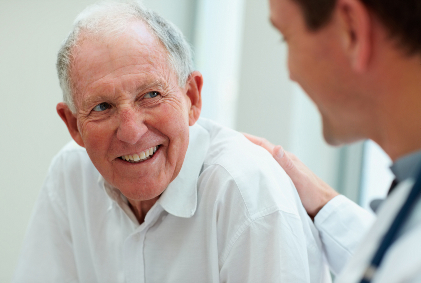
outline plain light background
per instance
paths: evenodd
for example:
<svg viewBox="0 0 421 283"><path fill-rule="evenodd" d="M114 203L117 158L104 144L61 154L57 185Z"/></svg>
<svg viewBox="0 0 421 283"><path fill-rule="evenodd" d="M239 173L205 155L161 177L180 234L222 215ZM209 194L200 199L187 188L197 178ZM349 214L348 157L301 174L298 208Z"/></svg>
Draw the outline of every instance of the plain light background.
<svg viewBox="0 0 421 283"><path fill-rule="evenodd" d="M320 117L315 107L296 84L290 81L286 65L287 46L281 43L279 35L269 23L269 10L267 1L247 0L144 0L145 4L176 24L194 47L196 68L204 74L205 85L203 91L203 115L235 129L261 136L295 153L319 176L341 192L356 200L361 198L359 191L362 179L363 145L359 144L341 149L329 147L322 139ZM55 106L62 99L55 68L56 55L61 42L70 30L73 20L82 9L95 1L83 0L37 0L16 0L12 1L0 0L0 95L2 104L0 118L1 147L0 180L0 282L8 282L13 274L32 209L43 182L51 159L70 138L65 126L56 113Z"/></svg>

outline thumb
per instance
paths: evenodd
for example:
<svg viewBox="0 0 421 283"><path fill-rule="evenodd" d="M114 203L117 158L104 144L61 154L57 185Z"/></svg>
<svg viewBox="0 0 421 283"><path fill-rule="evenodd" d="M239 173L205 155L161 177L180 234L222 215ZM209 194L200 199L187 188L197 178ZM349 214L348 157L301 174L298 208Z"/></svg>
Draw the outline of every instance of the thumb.
<svg viewBox="0 0 421 283"><path fill-rule="evenodd" d="M296 172L296 168L294 163L282 147L278 145L273 150L273 156L275 159L290 177L293 178L293 176Z"/></svg>

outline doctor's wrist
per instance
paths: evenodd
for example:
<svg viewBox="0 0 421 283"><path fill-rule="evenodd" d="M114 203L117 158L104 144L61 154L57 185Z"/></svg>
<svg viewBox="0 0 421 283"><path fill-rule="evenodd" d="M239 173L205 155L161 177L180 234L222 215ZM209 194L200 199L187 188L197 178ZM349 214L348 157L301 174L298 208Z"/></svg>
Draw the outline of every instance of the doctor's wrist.
<svg viewBox="0 0 421 283"><path fill-rule="evenodd" d="M339 196L339 193L330 188L330 190L323 191L323 192L320 196L320 198L318 202L313 202L314 206L312 208L308 208L307 211L308 214L313 221L314 221L314 219L321 210L333 199L338 196Z"/></svg>

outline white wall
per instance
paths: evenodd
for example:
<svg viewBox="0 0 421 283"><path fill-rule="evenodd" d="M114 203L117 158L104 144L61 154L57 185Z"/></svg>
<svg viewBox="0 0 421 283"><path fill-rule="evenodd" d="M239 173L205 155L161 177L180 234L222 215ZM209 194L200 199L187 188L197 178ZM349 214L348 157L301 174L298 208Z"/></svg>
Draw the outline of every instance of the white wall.
<svg viewBox="0 0 421 283"><path fill-rule="evenodd" d="M338 184L338 176L340 165L340 149L328 146L323 139L321 122L318 111L314 105L298 86L289 79L289 73L287 67L287 45L281 42L279 33L272 27L269 21L269 12L268 1L246 0L245 23L244 21L242 60L239 99L237 109L237 130L264 137L276 144L280 144L287 150L295 154L320 177L332 186L336 188Z"/></svg>
<svg viewBox="0 0 421 283"><path fill-rule="evenodd" d="M65 143L70 140L70 136L55 111L55 105L62 99L55 69L56 55L61 42L69 31L76 15L93 0L57 0L53 1L43 0L15 0L13 1L0 1L0 95L2 104L0 118L1 147L0 180L0 282L9 282L15 266L30 214L52 158ZM165 17L173 21L192 41L195 0L146 0L145 4L158 11Z"/></svg>
<svg viewBox="0 0 421 283"><path fill-rule="evenodd" d="M198 6L194 46L195 44L195 61L197 69L204 75L204 84L202 92L203 105L201 116L210 118L223 125L233 128L235 125L238 94L240 75L240 63L242 48L242 37L244 0L198 0Z"/></svg>

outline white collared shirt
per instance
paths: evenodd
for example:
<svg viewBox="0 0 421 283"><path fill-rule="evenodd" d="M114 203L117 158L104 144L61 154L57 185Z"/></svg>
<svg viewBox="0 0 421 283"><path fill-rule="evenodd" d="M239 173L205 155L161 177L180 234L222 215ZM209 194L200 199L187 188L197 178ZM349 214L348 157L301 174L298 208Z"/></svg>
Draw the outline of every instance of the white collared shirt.
<svg viewBox="0 0 421 283"><path fill-rule="evenodd" d="M144 223L139 225L121 193L104 181L91 162L85 150L72 142L63 148L53 161L33 214L13 282L20 282L180 282L255 282L330 282L330 276L321 251L321 244L316 230L301 204L296 191L290 179L267 151L247 141L243 135L201 118L190 130L189 146L181 171L146 215Z"/></svg>
<svg viewBox="0 0 421 283"><path fill-rule="evenodd" d="M314 219L314 223L319 231L321 237L328 262L332 272L336 275L340 273L346 264L353 255L357 247L368 231L371 227L375 220L374 214L362 208L344 196L340 195L334 198L325 205L319 212Z"/></svg>
<svg viewBox="0 0 421 283"><path fill-rule="evenodd" d="M334 273L340 273L335 283L359 283L362 278L380 243L383 236L389 228L397 213L406 199L414 183L414 179L408 179L400 184L379 208L377 220L368 212L343 196L339 196L331 200L319 213L315 219L316 226L320 232L329 263ZM408 220L400 236L390 248L386 254L380 267L373 278L372 283L414 283L421 282L421 202L418 202L411 216Z"/></svg>

